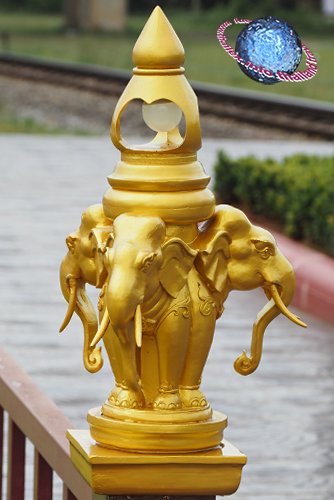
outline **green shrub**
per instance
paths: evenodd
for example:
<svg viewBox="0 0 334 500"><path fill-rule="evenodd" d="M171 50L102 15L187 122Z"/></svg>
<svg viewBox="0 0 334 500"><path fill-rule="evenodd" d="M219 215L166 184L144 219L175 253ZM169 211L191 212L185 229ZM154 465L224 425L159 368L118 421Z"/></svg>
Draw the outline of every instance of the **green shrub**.
<svg viewBox="0 0 334 500"><path fill-rule="evenodd" d="M282 224L287 235L299 240L305 240L321 247L330 254L332 247L333 219L334 185L334 166L332 158L301 155L296 155L286 158L280 163L269 158L261 162L253 157L248 157L233 161L225 153L220 151L215 169L215 191L222 201L229 204L240 203L246 203L254 213L261 214Z"/></svg>

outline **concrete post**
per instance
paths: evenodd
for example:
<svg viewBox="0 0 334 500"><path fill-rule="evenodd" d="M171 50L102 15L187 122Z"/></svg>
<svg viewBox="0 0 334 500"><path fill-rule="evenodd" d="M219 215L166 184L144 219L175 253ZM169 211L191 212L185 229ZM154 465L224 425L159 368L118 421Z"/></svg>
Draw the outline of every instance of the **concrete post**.
<svg viewBox="0 0 334 500"><path fill-rule="evenodd" d="M334 17L334 0L322 0L322 11L324 15L330 17Z"/></svg>
<svg viewBox="0 0 334 500"><path fill-rule="evenodd" d="M66 27L72 29L89 30L122 31L125 26L127 6L127 0L64 0L64 13L66 21Z"/></svg>

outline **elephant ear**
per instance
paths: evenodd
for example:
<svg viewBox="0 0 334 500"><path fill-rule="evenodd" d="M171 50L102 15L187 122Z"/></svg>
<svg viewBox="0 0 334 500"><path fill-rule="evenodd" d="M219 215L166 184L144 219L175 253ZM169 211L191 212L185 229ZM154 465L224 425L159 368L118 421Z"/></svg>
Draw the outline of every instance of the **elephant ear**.
<svg viewBox="0 0 334 500"><path fill-rule="evenodd" d="M94 228L90 231L89 238L91 240L94 259L96 270L96 288L101 288L107 278L107 271L104 264L104 255L109 246L113 246L112 226L102 226Z"/></svg>
<svg viewBox="0 0 334 500"><path fill-rule="evenodd" d="M176 298L179 292L186 284L188 274L193 265L197 252L189 247L185 242L178 238L172 238L162 245L163 262L160 271L159 278L162 286L171 297Z"/></svg>
<svg viewBox="0 0 334 500"><path fill-rule="evenodd" d="M66 244L70 252L73 254L75 249L76 242L78 241L78 237L73 235L75 235L75 233L71 233L66 239Z"/></svg>
<svg viewBox="0 0 334 500"><path fill-rule="evenodd" d="M228 233L224 231L218 231L208 244L205 249L199 251L195 261L195 265L199 273L212 288L219 293L223 291L226 283L228 271L227 266L227 262L230 257L230 250L229 246L231 242L231 239Z"/></svg>

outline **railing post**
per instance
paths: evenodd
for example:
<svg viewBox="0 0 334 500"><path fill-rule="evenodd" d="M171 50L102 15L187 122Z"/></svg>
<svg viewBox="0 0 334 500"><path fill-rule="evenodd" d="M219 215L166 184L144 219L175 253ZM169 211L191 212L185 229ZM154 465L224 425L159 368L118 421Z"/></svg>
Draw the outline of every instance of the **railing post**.
<svg viewBox="0 0 334 500"><path fill-rule="evenodd" d="M53 473L52 469L35 447L34 456L34 500L52 500Z"/></svg>
<svg viewBox="0 0 334 500"><path fill-rule="evenodd" d="M63 500L77 500L77 499L74 495L68 488L64 483L63 488Z"/></svg>
<svg viewBox="0 0 334 500"><path fill-rule="evenodd" d="M3 448L4 434L3 436L4 430L4 410L2 406L0 406L0 499L2 499L2 494L3 474Z"/></svg>
<svg viewBox="0 0 334 500"><path fill-rule="evenodd" d="M8 461L7 484L7 500L24 500L24 490L25 468L25 436L13 420L9 416L8 431Z"/></svg>

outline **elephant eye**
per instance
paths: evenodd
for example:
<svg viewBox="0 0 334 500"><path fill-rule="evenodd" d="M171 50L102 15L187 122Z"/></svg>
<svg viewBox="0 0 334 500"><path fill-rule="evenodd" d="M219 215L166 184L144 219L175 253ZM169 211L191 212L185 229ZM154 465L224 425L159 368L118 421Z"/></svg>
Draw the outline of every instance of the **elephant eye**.
<svg viewBox="0 0 334 500"><path fill-rule="evenodd" d="M253 239L250 241L254 244L256 251L260 253L260 257L265 260L269 258L271 256L275 255L275 245L269 241L266 241Z"/></svg>
<svg viewBox="0 0 334 500"><path fill-rule="evenodd" d="M140 266L140 270L145 273L148 270L152 263L154 259L157 255L157 253L152 252L144 257L141 262L139 268Z"/></svg>
<svg viewBox="0 0 334 500"><path fill-rule="evenodd" d="M268 248L267 248L261 252L261 258L266 259L268 259L269 258L271 254Z"/></svg>

